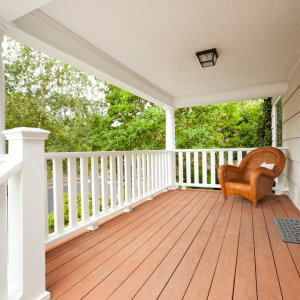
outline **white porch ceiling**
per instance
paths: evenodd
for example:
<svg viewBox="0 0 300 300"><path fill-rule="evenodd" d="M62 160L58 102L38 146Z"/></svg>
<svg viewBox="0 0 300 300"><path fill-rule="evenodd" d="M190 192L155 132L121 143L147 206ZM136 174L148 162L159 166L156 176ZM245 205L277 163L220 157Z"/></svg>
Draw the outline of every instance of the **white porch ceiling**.
<svg viewBox="0 0 300 300"><path fill-rule="evenodd" d="M110 60L128 70L147 85L161 94L160 103L177 107L202 105L248 99L258 97L273 96L287 92L287 81L298 62L300 57L300 1L292 0L224 0L220 1L214 0L92 0L54 0L30 14L15 20L19 30L59 49L52 37L52 42L29 25L35 19L64 34L67 38L64 43L68 43L69 38L83 46L89 45L107 55ZM195 55L196 52L216 47L219 56L216 66L202 69ZM138 85L134 88L139 90Z"/></svg>

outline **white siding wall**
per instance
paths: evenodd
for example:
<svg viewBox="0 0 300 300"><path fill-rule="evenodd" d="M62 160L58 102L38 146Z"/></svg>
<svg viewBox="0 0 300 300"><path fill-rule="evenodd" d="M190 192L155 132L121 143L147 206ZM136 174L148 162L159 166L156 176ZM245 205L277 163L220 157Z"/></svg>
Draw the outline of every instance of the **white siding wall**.
<svg viewBox="0 0 300 300"><path fill-rule="evenodd" d="M289 147L287 158L287 166L284 172L284 178L285 184L288 184L289 190L289 196L300 210L300 63L298 65L288 82L289 85L288 92L283 98L283 146Z"/></svg>

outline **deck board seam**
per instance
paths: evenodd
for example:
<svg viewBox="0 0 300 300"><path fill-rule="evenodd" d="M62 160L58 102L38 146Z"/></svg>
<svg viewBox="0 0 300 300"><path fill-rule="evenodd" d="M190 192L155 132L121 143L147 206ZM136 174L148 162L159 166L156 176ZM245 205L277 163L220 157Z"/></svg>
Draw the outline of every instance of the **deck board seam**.
<svg viewBox="0 0 300 300"><path fill-rule="evenodd" d="M152 203L146 202L145 204L149 203L148 204L148 205L137 210L133 211L133 214L128 214L128 216L111 225L111 226L106 228L105 230L101 231L97 234L96 234L85 240L81 243L76 245L72 248L71 248L55 257L47 262L46 264L50 263L52 261L62 255L77 247L83 243L93 238L109 229L123 221L133 216L139 212L152 206L153 206L153 210L156 206L153 204L156 204L161 201L162 203L158 204L160 205L164 202L162 200L168 199L174 195L179 193L179 191L175 191L177 192L173 192L168 198L168 195L161 195L163 196L151 202ZM58 247L46 253L46 256L53 251L60 248L77 239L88 233L88 232L84 234L77 237ZM125 215L123 214L121 215L116 217L100 225L108 224L107 223L111 222L116 221L116 219L120 218Z"/></svg>
<svg viewBox="0 0 300 300"><path fill-rule="evenodd" d="M233 282L232 297L231 296L232 300L233 300L234 296L235 282L236 276L237 264L239 252L240 235L241 231L241 223L243 215L243 209L244 203L243 196L241 199L242 203L241 212L239 228L239 232L237 244L236 260L235 265L234 278Z"/></svg>
<svg viewBox="0 0 300 300"><path fill-rule="evenodd" d="M104 249L99 252L95 255L90 258L82 264L77 267L69 273L67 274L63 277L46 288L49 288L67 276L75 271L83 265L85 264L96 256L98 255L116 242L115 242ZM180 204L183 200L191 194L189 192L185 198L184 198L178 203L172 208L174 208ZM138 227L135 227L125 235L121 237L117 241L124 237L137 228ZM152 218L152 216L148 216L150 217L147 219L142 223L137 226L139 226L143 224L145 222ZM73 260L75 257L73 259L59 266L56 270L67 263ZM164 209L168 207L168 206L172 204L172 202L171 201L168 205L163 208ZM166 212L160 219L164 217L169 211L167 210ZM116 254L123 249L126 245L123 247L117 252L114 255ZM88 250L84 251L77 256L84 254L83 253L89 250L87 249ZM135 239L143 233L144 231L140 233ZM51 272L46 275L53 273ZM132 241L128 243L130 244ZM154 223L155 224L158 220ZM98 243L99 244L101 241ZM94 245L95 246L98 244ZM146 228L145 230L147 230Z"/></svg>
<svg viewBox="0 0 300 300"><path fill-rule="evenodd" d="M272 255L275 268L278 281L279 288L280 290L282 299L284 299L282 290L280 282L280 280L278 272L274 255L272 245L270 238L269 231L266 220L266 218L264 210L263 205L261 204L264 220L266 229L269 242ZM265 197L269 200L270 202L269 198L270 197ZM272 205L271 205L273 212L274 212ZM275 216L275 213L274 214Z"/></svg>
<svg viewBox="0 0 300 300"><path fill-rule="evenodd" d="M148 229L148 228L136 237L133 240L123 247L118 251L111 257L100 265L95 269L85 276L79 280L76 284L72 286L62 293L59 297L60 297L64 294L69 290L78 284L93 272L97 269L103 264L110 259L111 259L119 252L125 247L131 243ZM177 214L193 200L200 192L194 195L196 196L192 198L185 206L168 221L162 225L162 227L160 228L135 251L134 250L133 254L141 247L152 237L163 227L174 218ZM186 199L188 197L193 193L186 193L187 195L177 204L171 209L173 209ZM159 220L163 218L164 216L170 212L171 211L167 211ZM74 272L77 268L76 269L69 273L68 275ZM156 222L151 225L152 226L159 221L157 220ZM180 193L183 195L185 195L185 193ZM92 291L91 289L89 292ZM99 254L98 252L97 256ZM114 271L113 269L112 273ZM93 290L95 288L94 286ZM88 293L85 295L86 296Z"/></svg>
<svg viewBox="0 0 300 300"><path fill-rule="evenodd" d="M224 233L224 234L221 247L220 246L220 250L218 256L218 257L213 274L212 279L210 283L210 285L207 296L207 299L209 299L209 297L212 285L216 271L219 261L220 257L223 247L224 241L228 227L229 223L232 213L235 200L236 196L234 196L233 203L231 207L230 213L228 219L225 232Z"/></svg>
<svg viewBox="0 0 300 300"><path fill-rule="evenodd" d="M47 273L45 274L48 275L50 274L67 263L71 261L80 255L84 254L83 253L96 246L100 243L111 237L118 232L145 215L158 207L164 204L164 202L162 202L155 206L151 209L138 217L133 219L132 222L129 223L124 225L123 227L116 231L111 234L102 240L88 248L82 252L75 256L71 259L60 265L58 267ZM79 246L91 239L96 237L100 234L106 231L107 230L105 230L87 240L62 254L63 255L74 249ZM161 209L161 210L168 207L168 206L172 204L172 202L171 202L166 206ZM171 198L173 196L171 196L163 200L167 200ZM151 218L151 216L142 223L140 225L147 221L147 220ZM128 234L135 229L133 229L126 234ZM114 227L112 226L108 228L106 229L108 230L110 228ZM61 256L61 255L55 258L56 259ZM102 250L102 251L106 249L106 248Z"/></svg>
<svg viewBox="0 0 300 300"><path fill-rule="evenodd" d="M221 209L219 214L213 227L211 231L209 239L208 239L206 244L199 259L192 276L191 277L189 282L183 295L182 299L184 299L184 298L189 287L192 281L196 271L198 267L202 257L205 252L205 251L213 233L216 225L218 221L224 207L224 205L226 201L224 201Z"/></svg>
<svg viewBox="0 0 300 300"><path fill-rule="evenodd" d="M124 260L123 259L122 263L113 270L104 278L86 294L85 295L82 299L83 299L93 290L104 280L109 276L121 265L133 255L150 239L162 228L167 224L185 208L200 192L199 192L177 213L166 223L152 236L146 241L137 249L129 256ZM179 222L170 233L166 235L160 243L151 251L147 257L162 243L173 231L182 221L191 211L197 204L196 202L195 204L191 209ZM137 266L129 276L139 267ZM179 239L181 237L180 235ZM112 295L111 293L110 297ZM142 264L144 261L143 259L143 261Z"/></svg>
<svg viewBox="0 0 300 300"><path fill-rule="evenodd" d="M288 243L286 243L286 245L292 260L294 264L294 265L300 279L300 272L297 267L297 265L295 261L292 253ZM285 213L286 217L290 219L290 218L287 213L284 209L284 208L281 203L281 200L279 203L282 208L284 213ZM273 206L272 203L271 199L269 199L273 210L274 211L274 215L277 216Z"/></svg>
<svg viewBox="0 0 300 300"><path fill-rule="evenodd" d="M255 238L254 222L253 209L253 205L251 210L252 216L252 228L253 236L252 234L253 238L253 245L254 259L255 275L255 279L256 295L256 300L258 297L258 292L257 275L257 268L256 255ZM242 198L245 199L247 198Z"/></svg>
<svg viewBox="0 0 300 300"><path fill-rule="evenodd" d="M182 260L191 246L197 236L199 232L203 226L206 220L209 216L212 210L216 204L221 194L220 194L218 198L214 200L215 202L208 213L201 226L197 232L189 245L181 258L178 263L176 267L173 271L171 275L162 289L157 298L158 299L175 272L180 264ZM159 267L166 257L174 247L177 243L179 241L177 241L156 268L149 276L148 278L140 288L138 289L133 298L135 297L142 288L144 285L156 270ZM199 212L195 218L197 217L204 207L203 205L203 207ZM209 198L206 203L205 206L210 199L210 198ZM189 228L190 227L188 227L186 230Z"/></svg>

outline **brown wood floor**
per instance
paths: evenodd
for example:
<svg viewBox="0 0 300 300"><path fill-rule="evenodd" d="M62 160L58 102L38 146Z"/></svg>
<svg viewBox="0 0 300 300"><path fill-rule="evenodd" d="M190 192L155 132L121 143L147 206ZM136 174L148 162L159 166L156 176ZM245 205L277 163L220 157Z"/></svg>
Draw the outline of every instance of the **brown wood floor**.
<svg viewBox="0 0 300 300"><path fill-rule="evenodd" d="M220 192L187 190L183 191L179 190L164 193L135 208L129 213L123 214L104 224L97 230L83 235L51 251L46 254L46 281L47 289L51 294L51 299L168 299L214 299L255 300L300 299L300 245L282 242L273 220L274 216L287 218L300 219L300 213L287 196L279 196L280 203L268 198L261 200L257 208L253 208L251 202L239 196L231 196L225 202Z"/></svg>

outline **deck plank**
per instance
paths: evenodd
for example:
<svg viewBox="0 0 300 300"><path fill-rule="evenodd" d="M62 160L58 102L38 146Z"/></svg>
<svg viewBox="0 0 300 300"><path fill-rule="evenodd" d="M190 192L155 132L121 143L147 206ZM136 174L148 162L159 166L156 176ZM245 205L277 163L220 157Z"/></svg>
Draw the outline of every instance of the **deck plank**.
<svg viewBox="0 0 300 300"><path fill-rule="evenodd" d="M262 209L261 201L258 202L257 208L253 209L254 236L255 252L256 267L257 281L257 291L259 300L271 299L277 300L282 299L281 290L280 288L272 252L268 234Z"/></svg>
<svg viewBox="0 0 300 300"><path fill-rule="evenodd" d="M155 271L146 283L139 291L134 298L135 300L142 299L157 299L160 294L160 299L182 299L200 258L203 252L216 222L224 204L223 196L220 193L217 201L214 205L209 215L198 232L194 240L177 267L173 272L174 267L172 262L165 260L163 262Z"/></svg>
<svg viewBox="0 0 300 300"><path fill-rule="evenodd" d="M155 222L145 222L142 230L138 227L135 229L140 233L137 235L129 234L92 259L82 267L73 272L65 278L58 282L60 289L59 294L61 295L61 299L76 299L84 296L98 284L102 280L98 280L99 276L106 277L128 257L134 253L138 249L170 221L176 219L180 216L185 213L186 207L190 208L189 204L198 193L189 192L188 195L185 193L181 193L180 197L174 200L174 205L172 209L170 207L168 212L162 215L157 214L153 216L153 221L155 218ZM53 287L53 292L57 293L58 287ZM67 293L62 295L62 291Z"/></svg>
<svg viewBox="0 0 300 300"><path fill-rule="evenodd" d="M277 206L278 202L273 201L271 202L275 213L276 217L285 218L296 219L300 219L299 211L295 211L295 206L291 205L291 204L287 196L279 196L280 202L280 206ZM299 275L300 275L300 256L299 254L300 250L300 246L299 244L291 243L287 243L288 246L291 253Z"/></svg>
<svg viewBox="0 0 300 300"><path fill-rule="evenodd" d="M171 195L165 194L161 194L156 197L151 201L145 202L138 206L134 207L130 214L125 213L110 220L101 225L97 230L88 232L50 251L46 253L46 264L59 256L64 254L64 253L69 251L75 247L97 235L111 227L129 218L133 218L136 213L151 207L154 208L158 203L158 201L163 201L166 197L167 199L180 191L170 191Z"/></svg>
<svg viewBox="0 0 300 300"><path fill-rule="evenodd" d="M184 233L196 217L208 199L202 202L203 196L198 195L201 197L196 197L191 201L190 205L185 208L186 211L177 220L173 219L167 225L144 244L141 248L136 251L134 255L125 260L120 266L92 290L84 299L90 300L93 299L107 299L135 270L147 258L154 252L158 258L163 258L171 250L174 245Z"/></svg>
<svg viewBox="0 0 300 300"><path fill-rule="evenodd" d="M209 240L206 248L202 256L198 265L188 288L184 297L184 299L190 300L195 299L207 299L214 274L218 260L222 245L228 223L232 209L234 201L230 199L226 199L223 209L217 222L215 227Z"/></svg>
<svg viewBox="0 0 300 300"><path fill-rule="evenodd" d="M151 205L147 206L145 209L141 210L127 218L111 226L104 231L103 228L94 231L94 236L76 246L57 257L46 264L46 275L47 275L86 251L94 251L96 245L108 238L113 237L112 239L114 243L119 235L121 238L124 234L124 231L128 232L132 226L136 228L136 222L141 222L145 219L145 215L150 216L154 213L159 209L164 207L166 203L170 203L170 201L166 201L178 194L171 193L168 197L163 197ZM61 269L51 275L45 277L56 277L56 273L61 271Z"/></svg>
<svg viewBox="0 0 300 300"><path fill-rule="evenodd" d="M153 251L146 259L112 295L109 299L132 299L136 293L143 285L147 281L150 276L155 283L155 289L158 293L155 295L148 293L147 299L156 299L181 260L183 256L189 247L211 211L220 195L215 193L209 198L202 198L199 207L198 205L193 209L198 211L198 214L181 237L179 239L173 247L171 243L168 240L170 236ZM155 275L151 277L151 275L154 271Z"/></svg>
<svg viewBox="0 0 300 300"><path fill-rule="evenodd" d="M275 262L280 285L282 293L284 299L295 300L299 299L300 295L300 279L296 268L286 243L282 241L279 233L273 219L275 216L272 206L268 198L263 200L262 203L263 211L268 231L270 241Z"/></svg>
<svg viewBox="0 0 300 300"><path fill-rule="evenodd" d="M255 256L254 251L253 229L252 208L252 202L244 198L243 201L242 216L241 221L240 234L238 250L237 259L237 263L235 279L234 294L233 300L247 299L257 300L256 283Z"/></svg>
<svg viewBox="0 0 300 300"><path fill-rule="evenodd" d="M225 235L220 255L208 298L210 300L232 300L234 283L235 274L236 268L236 261L239 239L240 228L242 208L243 201L241 196L235 196L234 203Z"/></svg>
<svg viewBox="0 0 300 300"><path fill-rule="evenodd" d="M173 200L179 198L182 193L177 193L179 194L175 194L173 198L172 197L168 199L160 205L138 218L120 230L109 236L105 240L101 235L95 237L99 242L82 253L81 250L82 243L79 247L79 254L72 259L63 264L52 272L46 275L46 287L52 286L53 284L67 275L107 248L115 243L133 230L139 229L135 231L141 231L145 226L141 225L151 218L151 224L156 222L156 219L152 217L162 211L163 214L169 211L168 205L173 205ZM77 249L75 247L74 251Z"/></svg>
<svg viewBox="0 0 300 300"><path fill-rule="evenodd" d="M280 196L283 197L284 197L297 214L300 219L300 212L299 210L294 203L288 196L284 195Z"/></svg>
<svg viewBox="0 0 300 300"><path fill-rule="evenodd" d="M280 202L276 202L270 198L266 198L259 202L257 208L253 208L251 202L238 196L231 196L225 202L220 192L212 191L187 190L170 192L161 195L155 200L142 205L133 213L119 216L102 225L99 230L78 237L50 252L48 260L58 267L47 275L47 289L51 294L51 299L131 299L173 299L231 299L235 300L298 299L300 294L300 245L282 242L273 220L273 216L300 219L300 213L287 196L279 196Z"/></svg>

